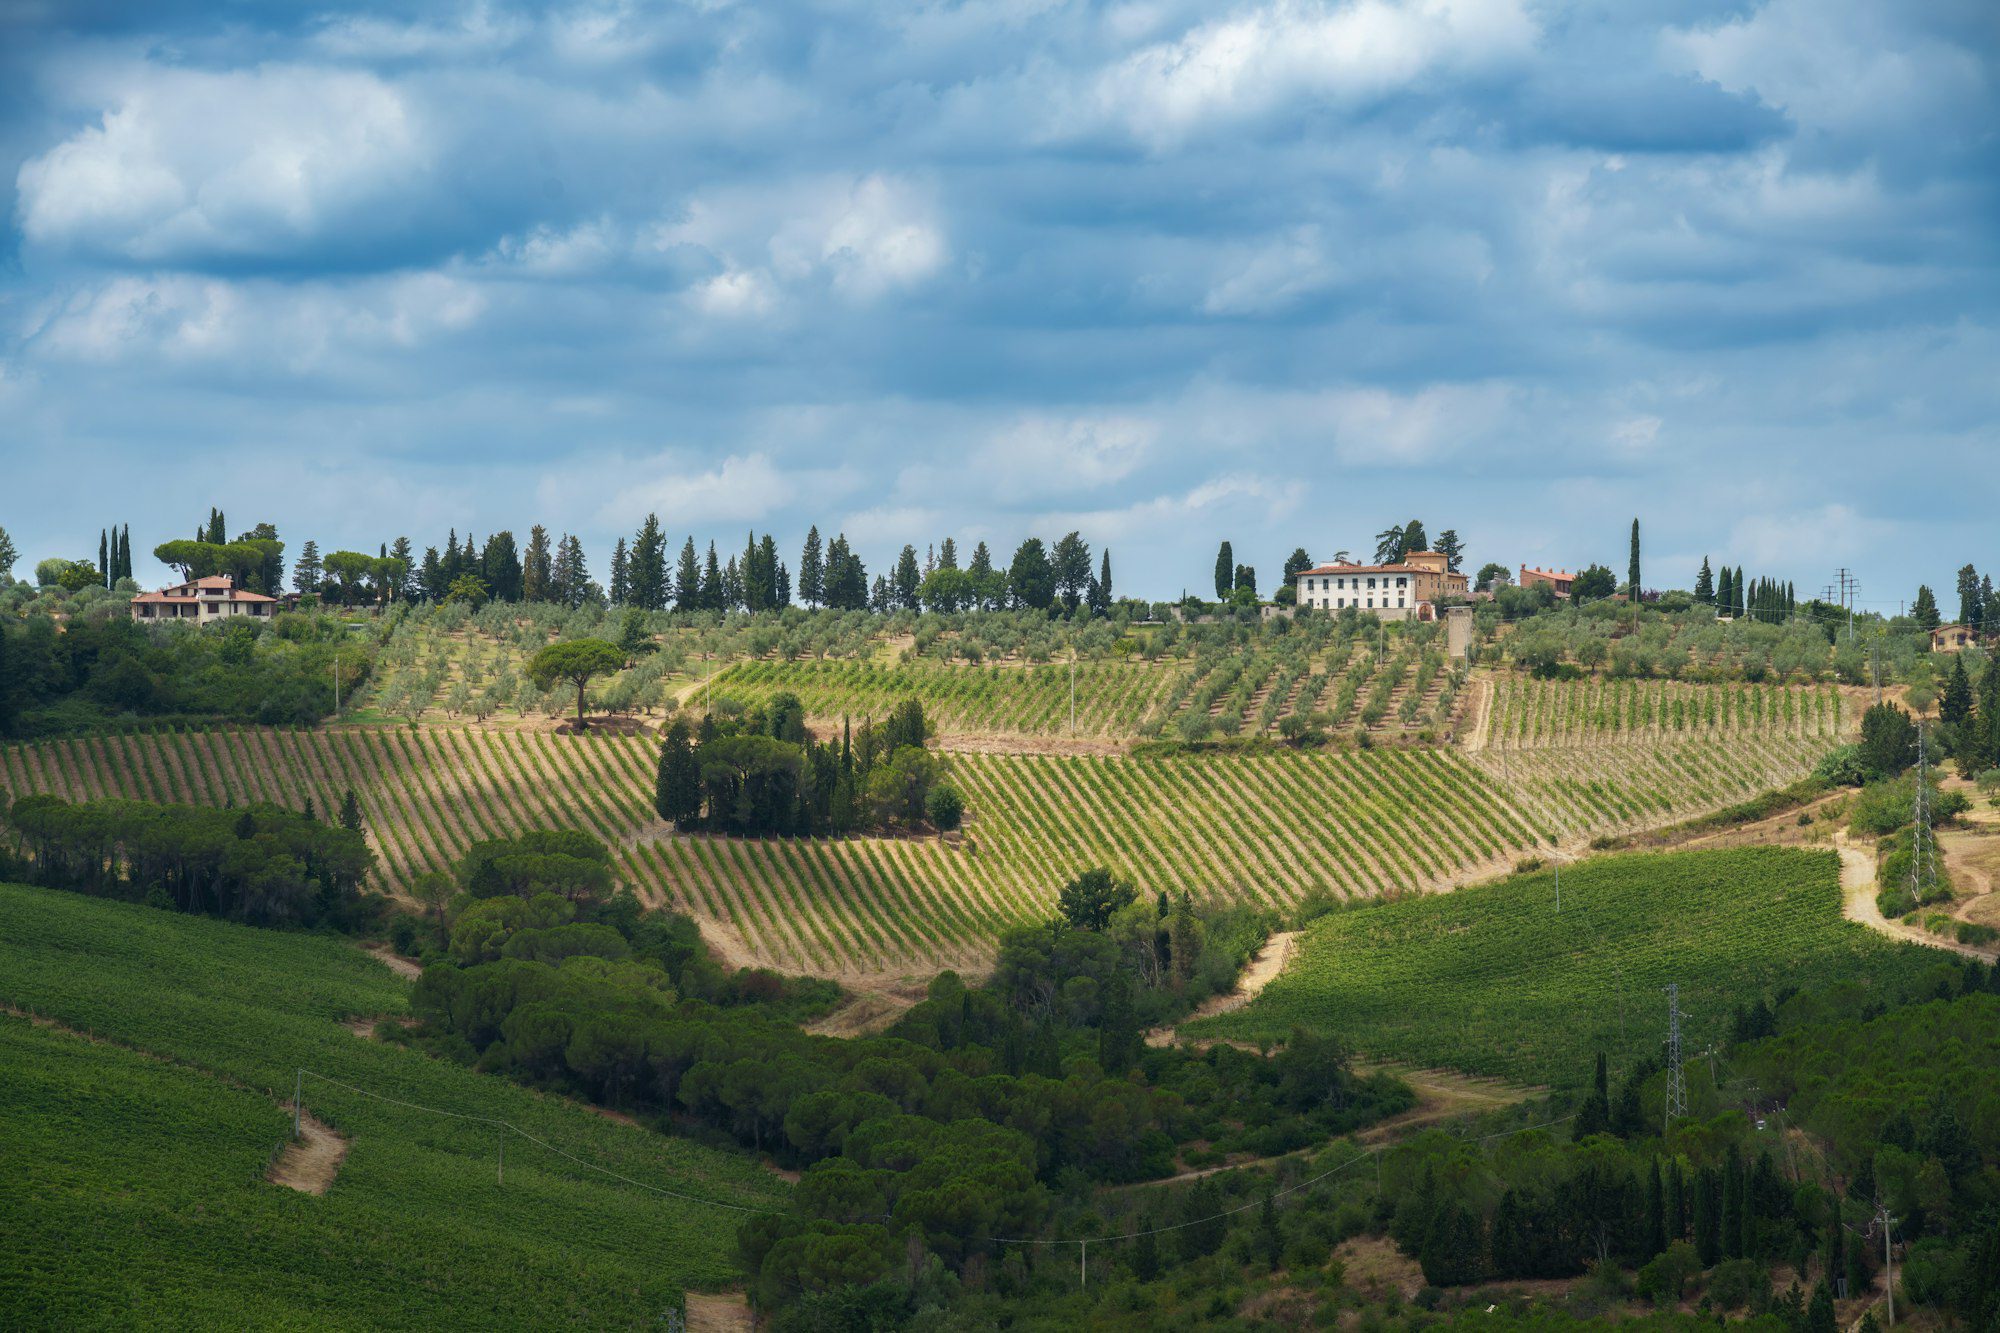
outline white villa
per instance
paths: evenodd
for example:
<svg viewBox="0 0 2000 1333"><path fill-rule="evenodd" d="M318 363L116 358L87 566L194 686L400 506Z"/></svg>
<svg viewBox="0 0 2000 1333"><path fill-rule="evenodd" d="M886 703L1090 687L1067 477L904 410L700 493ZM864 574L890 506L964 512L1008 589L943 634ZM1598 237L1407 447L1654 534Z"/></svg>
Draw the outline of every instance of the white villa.
<svg viewBox="0 0 2000 1333"><path fill-rule="evenodd" d="M238 589L232 575L216 575L138 595L131 602L131 615L135 620L148 622L171 621L206 624L241 616L268 618L274 614L279 602L275 598Z"/></svg>
<svg viewBox="0 0 2000 1333"><path fill-rule="evenodd" d="M1445 556L1431 551L1410 552L1400 563L1383 565L1338 563L1315 566L1296 575L1298 607L1337 611L1351 606L1384 619L1430 619L1434 618L1434 601L1445 595L1465 596L1468 583L1466 575L1450 571Z"/></svg>

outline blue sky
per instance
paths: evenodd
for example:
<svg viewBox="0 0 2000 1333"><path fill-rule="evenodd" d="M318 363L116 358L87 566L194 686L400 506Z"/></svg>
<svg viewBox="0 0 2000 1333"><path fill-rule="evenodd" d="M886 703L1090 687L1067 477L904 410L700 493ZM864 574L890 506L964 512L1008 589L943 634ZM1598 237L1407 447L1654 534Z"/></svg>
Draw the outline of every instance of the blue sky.
<svg viewBox="0 0 2000 1333"><path fill-rule="evenodd" d="M1270 578L1295 544L1323 558L1409 516L1459 530L1476 562L1622 565L1629 519L1645 523L1649 583L1685 585L1703 553L1816 590L1845 564L1889 607L1968 560L2000 565L2000 9L1987 0L1535 3L1525 0L878 4L301 5L23 0L1 15L0 519L28 557L91 552L104 522L130 521L138 548L188 533L210 504L330 548L533 524L580 533L599 576L612 539L655 508L671 531L735 541L754 526L794 553L807 524L846 531L877 569L906 541L1048 538L1074 527L1113 550L1120 592L1168 596L1204 585L1222 537Z"/></svg>

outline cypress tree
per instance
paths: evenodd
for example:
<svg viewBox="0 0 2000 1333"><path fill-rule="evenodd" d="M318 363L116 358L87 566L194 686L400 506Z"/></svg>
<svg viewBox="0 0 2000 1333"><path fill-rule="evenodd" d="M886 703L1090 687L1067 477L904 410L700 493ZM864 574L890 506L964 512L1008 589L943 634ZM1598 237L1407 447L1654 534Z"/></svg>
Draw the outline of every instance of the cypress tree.
<svg viewBox="0 0 2000 1333"><path fill-rule="evenodd" d="M1580 1141L1593 1135L1608 1132L1610 1125L1610 1111L1608 1093L1608 1074L1605 1054L1601 1051L1597 1054L1593 1089L1580 1106L1573 1125L1573 1139Z"/></svg>
<svg viewBox="0 0 2000 1333"><path fill-rule="evenodd" d="M1719 1243L1724 1256L1731 1259L1743 1257L1744 1220L1745 1216L1743 1170L1740 1156L1733 1147L1724 1168L1721 1194Z"/></svg>
<svg viewBox="0 0 2000 1333"><path fill-rule="evenodd" d="M798 579L798 595L810 607L819 607L825 600L825 571L821 538L815 525L810 527L803 548Z"/></svg>
<svg viewBox="0 0 2000 1333"><path fill-rule="evenodd" d="M1628 571L1628 583L1629 595L1636 602L1639 596L1641 573L1641 564L1640 553L1641 549L1639 520L1635 517L1632 521L1630 535Z"/></svg>
<svg viewBox="0 0 2000 1333"><path fill-rule="evenodd" d="M625 538L621 536L616 539L611 557L609 599L613 605L625 605L630 601L629 560Z"/></svg>
<svg viewBox="0 0 2000 1333"><path fill-rule="evenodd" d="M702 800L698 762L686 717L677 716L670 725L663 742L656 778L655 807L661 817L681 828L692 827L699 821Z"/></svg>
<svg viewBox="0 0 2000 1333"><path fill-rule="evenodd" d="M111 553L109 529L101 529L98 559L98 573L101 583L108 589L115 580Z"/></svg>
<svg viewBox="0 0 2000 1333"><path fill-rule="evenodd" d="M699 559L693 538L690 534L685 542L678 559L675 583L675 609L682 612L689 612L700 609L701 601L700 568Z"/></svg>
<svg viewBox="0 0 2000 1333"><path fill-rule="evenodd" d="M1646 1184L1644 1203L1645 1246L1644 1257L1649 1260L1667 1248L1665 1206L1660 1160L1654 1157Z"/></svg>
<svg viewBox="0 0 2000 1333"><path fill-rule="evenodd" d="M1142 1229L1134 1244L1132 1268L1135 1277L1142 1283L1150 1283L1158 1277L1160 1271L1158 1245L1153 1218L1147 1216L1140 1221Z"/></svg>
<svg viewBox="0 0 2000 1333"><path fill-rule="evenodd" d="M1720 1186L1715 1168L1703 1167L1698 1170L1693 1181L1693 1231L1696 1250L1704 1268L1713 1267L1722 1257L1720 1210L1718 1196Z"/></svg>
<svg viewBox="0 0 2000 1333"><path fill-rule="evenodd" d="M1217 600L1228 600L1234 586L1235 565L1231 543L1226 540L1221 543L1216 559L1214 573L1214 584Z"/></svg>
<svg viewBox="0 0 2000 1333"><path fill-rule="evenodd" d="M1108 547L1102 550L1097 589L1099 603L1098 610L1104 614L1108 614L1114 600L1111 563Z"/></svg>
<svg viewBox="0 0 2000 1333"><path fill-rule="evenodd" d="M763 593L762 609L780 608L788 604L790 599L789 578L784 575L784 568L778 558L774 539L768 532L762 538L758 548L758 560L760 583Z"/></svg>
<svg viewBox="0 0 2000 1333"><path fill-rule="evenodd" d="M1670 1245L1684 1239L1687 1231L1686 1182L1677 1162L1670 1162L1667 1167L1666 1196L1665 1238Z"/></svg>
<svg viewBox="0 0 2000 1333"><path fill-rule="evenodd" d="M357 832L362 831L362 815L353 789L349 787L344 790L338 817L340 826L348 831Z"/></svg>
<svg viewBox="0 0 2000 1333"><path fill-rule="evenodd" d="M1713 604L1716 599L1714 578L1709 559L1705 554L1695 581L1694 598L1698 603Z"/></svg>
<svg viewBox="0 0 2000 1333"><path fill-rule="evenodd" d="M657 515L649 512L634 539L628 553L627 583L630 603L645 610L660 610L666 608L668 591L664 537Z"/></svg>
<svg viewBox="0 0 2000 1333"><path fill-rule="evenodd" d="M725 593L716 546L712 540L708 546L700 587L699 604L702 610L723 610L725 605Z"/></svg>

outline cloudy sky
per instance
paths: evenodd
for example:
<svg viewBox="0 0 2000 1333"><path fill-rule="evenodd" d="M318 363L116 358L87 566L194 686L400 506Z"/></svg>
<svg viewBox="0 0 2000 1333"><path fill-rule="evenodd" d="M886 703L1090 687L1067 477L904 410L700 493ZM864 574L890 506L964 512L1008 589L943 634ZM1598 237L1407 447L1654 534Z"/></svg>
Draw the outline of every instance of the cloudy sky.
<svg viewBox="0 0 2000 1333"><path fill-rule="evenodd" d="M794 553L807 524L846 531L876 569L904 542L1083 533L1113 550L1119 592L1168 596L1205 584L1221 537L1270 576L1295 544L1322 558L1408 516L1460 531L1475 561L1623 564L1627 523L1644 520L1650 583L1685 585L1703 552L1816 590L1846 564L1889 606L1968 560L2000 566L2000 10L1988 0L1339 0L1034 1L325 6L247 0L8 0L0 5L0 519L28 557L92 553L103 523L131 522L136 548L189 533L211 504L329 548L541 523L581 534L599 575L611 540L655 509L671 531L736 540L753 525Z"/></svg>

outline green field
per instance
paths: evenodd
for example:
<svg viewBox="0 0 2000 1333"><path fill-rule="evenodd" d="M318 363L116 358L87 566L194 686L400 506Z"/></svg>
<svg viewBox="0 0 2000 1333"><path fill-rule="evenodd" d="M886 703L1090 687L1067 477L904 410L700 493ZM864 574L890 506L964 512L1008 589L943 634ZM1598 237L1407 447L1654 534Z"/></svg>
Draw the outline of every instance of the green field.
<svg viewBox="0 0 2000 1333"><path fill-rule="evenodd" d="M688 1286L724 1287L736 1279L735 1230L742 1213L673 1199L601 1177L511 1137L504 1186L496 1183L494 1128L393 1106L309 1081L307 1108L350 1139L350 1151L330 1191L318 1198L264 1182L270 1157L287 1137L294 1070L303 1065L355 1086L416 1103L504 1119L588 1161L651 1185L748 1207L783 1207L785 1187L749 1159L613 1123L571 1104L344 1030L342 1018L403 1012L407 986L343 939L270 932L50 890L0 884L0 1007L42 1016L59 1029L0 1013L0 1231L0 1327L394 1327L657 1326Z"/></svg>
<svg viewBox="0 0 2000 1333"><path fill-rule="evenodd" d="M1783 986L1853 979L1872 985L1909 980L1936 966L1941 954L1892 942L1841 918L1837 858L1830 852L1751 848L1602 858L1577 863L1561 873L1561 914L1556 911L1554 874L1546 870L1440 896L1365 906L1326 917L1309 928L1298 957L1249 1008L1189 1028L1202 1035L1255 1039L1284 1037L1296 1024L1338 1034L1367 1055L1559 1087L1588 1081L1595 1051L1604 1050L1616 1069L1657 1051L1666 1035L1665 985L1680 984L1684 1050L1691 1056L1726 1038L1733 1010Z"/></svg>

